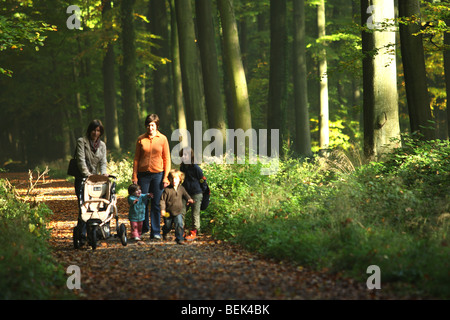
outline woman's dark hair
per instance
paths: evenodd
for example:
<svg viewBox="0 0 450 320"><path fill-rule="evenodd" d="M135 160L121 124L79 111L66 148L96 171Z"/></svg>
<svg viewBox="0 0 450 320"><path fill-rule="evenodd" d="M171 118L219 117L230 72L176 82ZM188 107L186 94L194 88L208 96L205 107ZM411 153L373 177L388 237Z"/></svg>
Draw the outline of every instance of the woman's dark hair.
<svg viewBox="0 0 450 320"><path fill-rule="evenodd" d="M88 126L86 133L87 137L90 137L91 132L95 130L97 127L101 127L100 128L101 137L104 133L104 128L102 123L100 120L94 119L96 120L92 120Z"/></svg>
<svg viewBox="0 0 450 320"><path fill-rule="evenodd" d="M145 127L147 127L151 122L155 122L155 123L157 127L158 130L159 128L159 123L160 119L159 119L158 115L154 114L150 114L152 115L148 115L145 120Z"/></svg>
<svg viewBox="0 0 450 320"><path fill-rule="evenodd" d="M140 186L136 184L131 184L128 188L128 193L129 195L133 195L136 191L140 189Z"/></svg>

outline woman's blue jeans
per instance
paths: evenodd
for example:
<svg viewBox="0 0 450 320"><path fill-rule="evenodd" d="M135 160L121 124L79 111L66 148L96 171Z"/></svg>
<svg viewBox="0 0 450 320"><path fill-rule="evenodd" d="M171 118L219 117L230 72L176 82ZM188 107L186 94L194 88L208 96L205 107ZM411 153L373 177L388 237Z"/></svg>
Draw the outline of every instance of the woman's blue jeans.
<svg viewBox="0 0 450 320"><path fill-rule="evenodd" d="M160 237L161 233L160 222L161 222L160 207L160 199L163 192L163 172L158 173L144 172L138 172L138 184L141 188L142 194L153 193L153 199L148 199L146 206L145 218L142 229L143 234L149 231L151 237L158 236ZM149 208L148 201L150 201L150 220L149 217ZM151 230L150 227L150 222L151 224Z"/></svg>

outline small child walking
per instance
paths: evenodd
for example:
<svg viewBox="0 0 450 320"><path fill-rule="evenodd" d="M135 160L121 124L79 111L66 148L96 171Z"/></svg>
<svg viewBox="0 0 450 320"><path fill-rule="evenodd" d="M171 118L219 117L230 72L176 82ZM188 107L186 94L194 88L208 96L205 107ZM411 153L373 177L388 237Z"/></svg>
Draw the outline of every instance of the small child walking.
<svg viewBox="0 0 450 320"><path fill-rule="evenodd" d="M185 178L183 185L184 187L194 201L194 205L191 206L192 216L192 224L190 234L185 237L186 240L191 241L195 240L200 230L200 210L203 197L203 192L206 185L205 183L206 179L201 168L196 164L194 162L194 152L192 148L185 148L180 151L181 162L180 169L184 174ZM183 214L183 221L187 210L187 208L185 204Z"/></svg>
<svg viewBox="0 0 450 320"><path fill-rule="evenodd" d="M149 193L143 195L140 186L136 184L131 184L128 188L128 195L129 213L128 217L130 222L131 228L131 236L134 240L139 241L141 240L142 230L143 223L145 218L145 208L148 198L153 198L153 194Z"/></svg>
<svg viewBox="0 0 450 320"><path fill-rule="evenodd" d="M176 241L179 244L184 244L183 229L183 206L185 206L183 199L188 203L194 203L193 199L189 195L181 184L185 175L181 171L172 169L169 173L168 177L170 184L167 188L164 189L160 202L161 214L164 219L164 225L162 229L163 233L163 239L167 240L167 235L173 227L175 231Z"/></svg>

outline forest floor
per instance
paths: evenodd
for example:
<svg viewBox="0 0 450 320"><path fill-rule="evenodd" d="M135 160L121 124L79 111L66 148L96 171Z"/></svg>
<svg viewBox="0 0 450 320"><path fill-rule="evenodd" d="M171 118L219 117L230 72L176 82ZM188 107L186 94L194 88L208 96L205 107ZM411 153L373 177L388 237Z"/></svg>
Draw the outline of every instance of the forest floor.
<svg viewBox="0 0 450 320"><path fill-rule="evenodd" d="M123 246L118 238L99 241L97 249L93 250L87 246L74 250L72 232L75 225L78 211L72 183L62 179L53 179L48 177L33 189L34 201L43 201L53 212L48 225L51 231L50 244L55 258L66 270L71 264L80 267L81 275L81 290L73 290L77 298L91 300L127 300L131 299L186 300L300 300L332 299L349 300L407 299L411 297L397 296L388 290L369 290L365 283L346 278L339 274L329 274L327 270L315 271L300 266L265 258L224 242L216 240L204 233L195 241L189 242L185 245L179 245L174 241L173 230L169 235L169 241L151 241L147 233L140 242L129 239L127 245ZM0 178L7 178L16 188L20 195L26 192L29 181L27 173L1 173ZM125 223L129 235L129 223L127 219L128 205L125 198L118 197L119 223ZM111 223L111 229L115 231L115 219Z"/></svg>

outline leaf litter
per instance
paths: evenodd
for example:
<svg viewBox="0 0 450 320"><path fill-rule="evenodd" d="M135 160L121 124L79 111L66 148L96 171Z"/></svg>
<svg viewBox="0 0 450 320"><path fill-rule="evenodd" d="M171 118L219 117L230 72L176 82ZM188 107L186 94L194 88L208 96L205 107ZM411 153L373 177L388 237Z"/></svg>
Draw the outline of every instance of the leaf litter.
<svg viewBox="0 0 450 320"><path fill-rule="evenodd" d="M97 249L93 250L87 246L74 250L72 232L76 224L78 208L75 195L70 193L73 184L64 180L47 179L46 183L35 187L39 200L45 202L54 213L48 223L48 227L51 231L50 243L54 258L66 269L72 265L79 266L81 273L81 289L73 291L77 298L91 300L143 300L147 299L168 300L310 300L322 299L363 300L409 298L393 296L388 290L368 290L365 283L342 277L340 274L331 274L325 271L314 271L288 262L278 261L260 256L233 245L214 239L210 235L202 234L195 240L184 245L177 245L172 230L167 241L158 241L150 240L148 234L143 236L143 240L138 242L129 239L127 246L123 246L117 237L99 241ZM129 234L130 226L127 218L128 206L126 198L118 197L119 223L125 223ZM8 174L10 180L19 187L25 183L20 174ZM115 221L110 225L115 231Z"/></svg>

